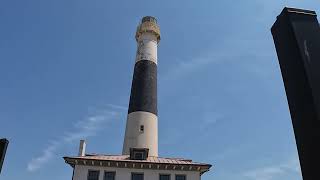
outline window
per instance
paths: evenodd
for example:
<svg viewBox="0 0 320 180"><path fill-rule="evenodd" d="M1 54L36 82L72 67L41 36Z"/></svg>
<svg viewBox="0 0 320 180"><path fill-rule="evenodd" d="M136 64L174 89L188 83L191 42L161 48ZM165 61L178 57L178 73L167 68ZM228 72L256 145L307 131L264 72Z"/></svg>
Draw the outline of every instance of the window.
<svg viewBox="0 0 320 180"><path fill-rule="evenodd" d="M135 160L146 160L148 157L148 153L149 149L145 148L130 148L130 159Z"/></svg>
<svg viewBox="0 0 320 180"><path fill-rule="evenodd" d="M175 178L175 180L186 180L186 176L184 175L176 175Z"/></svg>
<svg viewBox="0 0 320 180"><path fill-rule="evenodd" d="M88 173L88 177L87 175L88 178L86 179L91 180L99 180L99 171L97 171L89 170Z"/></svg>
<svg viewBox="0 0 320 180"><path fill-rule="evenodd" d="M115 180L115 172L105 172L104 175L104 180Z"/></svg>
<svg viewBox="0 0 320 180"><path fill-rule="evenodd" d="M170 175L166 174L160 174L159 179L160 180L170 180Z"/></svg>
<svg viewBox="0 0 320 180"><path fill-rule="evenodd" d="M134 159L139 160L145 159L143 157L143 152L134 152Z"/></svg>
<svg viewBox="0 0 320 180"><path fill-rule="evenodd" d="M144 130L144 125L140 125L140 132L142 132L143 134Z"/></svg>
<svg viewBox="0 0 320 180"><path fill-rule="evenodd" d="M131 180L144 180L144 174L142 173L132 173L132 174L131 178L132 176Z"/></svg>

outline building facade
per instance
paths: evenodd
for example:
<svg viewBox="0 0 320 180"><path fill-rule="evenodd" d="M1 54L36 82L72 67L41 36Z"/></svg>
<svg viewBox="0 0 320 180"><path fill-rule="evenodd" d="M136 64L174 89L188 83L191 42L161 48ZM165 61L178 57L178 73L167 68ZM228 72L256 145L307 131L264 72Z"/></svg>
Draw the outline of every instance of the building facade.
<svg viewBox="0 0 320 180"><path fill-rule="evenodd" d="M86 145L83 139L80 141L79 156L72 156L64 157L66 163L70 165L73 169L73 175L72 180L200 180L202 174L210 170L211 164L193 162L192 160L180 158L166 158L158 156L158 127L157 94L157 49L160 38L160 29L155 18L150 16L147 16L143 18L136 31L137 51L131 90L126 127L122 155L116 155L85 154Z"/></svg>
<svg viewBox="0 0 320 180"><path fill-rule="evenodd" d="M66 162L71 165L74 169L73 180L200 180L202 174L209 170L210 165L202 163L195 163L190 160L173 158L148 157L147 159L143 160L132 160L129 156L125 155L88 155L81 157L65 157Z"/></svg>

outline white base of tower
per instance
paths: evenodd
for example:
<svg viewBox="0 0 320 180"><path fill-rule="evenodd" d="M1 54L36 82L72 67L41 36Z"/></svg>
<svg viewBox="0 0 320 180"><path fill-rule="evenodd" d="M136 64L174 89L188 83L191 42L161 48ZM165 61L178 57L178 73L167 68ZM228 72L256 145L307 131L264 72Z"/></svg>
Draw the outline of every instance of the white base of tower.
<svg viewBox="0 0 320 180"><path fill-rule="evenodd" d="M141 111L137 111L129 114L128 115L125 134L125 138L122 155L129 155L130 153L130 148L136 148L134 147L143 148L148 148L149 150L149 156L158 156L158 121L157 116L152 113Z"/></svg>

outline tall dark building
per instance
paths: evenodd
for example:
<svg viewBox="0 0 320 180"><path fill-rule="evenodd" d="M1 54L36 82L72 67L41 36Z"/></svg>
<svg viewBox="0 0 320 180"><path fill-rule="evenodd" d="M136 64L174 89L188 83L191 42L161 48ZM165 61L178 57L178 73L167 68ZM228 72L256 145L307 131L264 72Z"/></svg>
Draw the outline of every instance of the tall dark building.
<svg viewBox="0 0 320 180"><path fill-rule="evenodd" d="M6 139L0 139L0 174L1 172L4 161L7 148L7 147L9 143L10 142Z"/></svg>
<svg viewBox="0 0 320 180"><path fill-rule="evenodd" d="M304 10L292 8L284 8L271 29L274 40L284 83L292 120L299 156L303 179L306 180L320 180L319 168L320 156L320 69L320 30L315 11Z"/></svg>

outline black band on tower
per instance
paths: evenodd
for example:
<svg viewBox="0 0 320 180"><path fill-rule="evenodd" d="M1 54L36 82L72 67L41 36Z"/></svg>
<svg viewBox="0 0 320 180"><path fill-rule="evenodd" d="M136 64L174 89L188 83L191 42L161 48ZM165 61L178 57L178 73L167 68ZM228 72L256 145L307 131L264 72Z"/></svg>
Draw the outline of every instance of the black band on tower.
<svg viewBox="0 0 320 180"><path fill-rule="evenodd" d="M134 72L132 83L131 93L130 98L128 114L132 112L139 111L144 111L152 113L156 115L157 115L157 66L154 62L147 60L141 60L135 63Z"/></svg>

